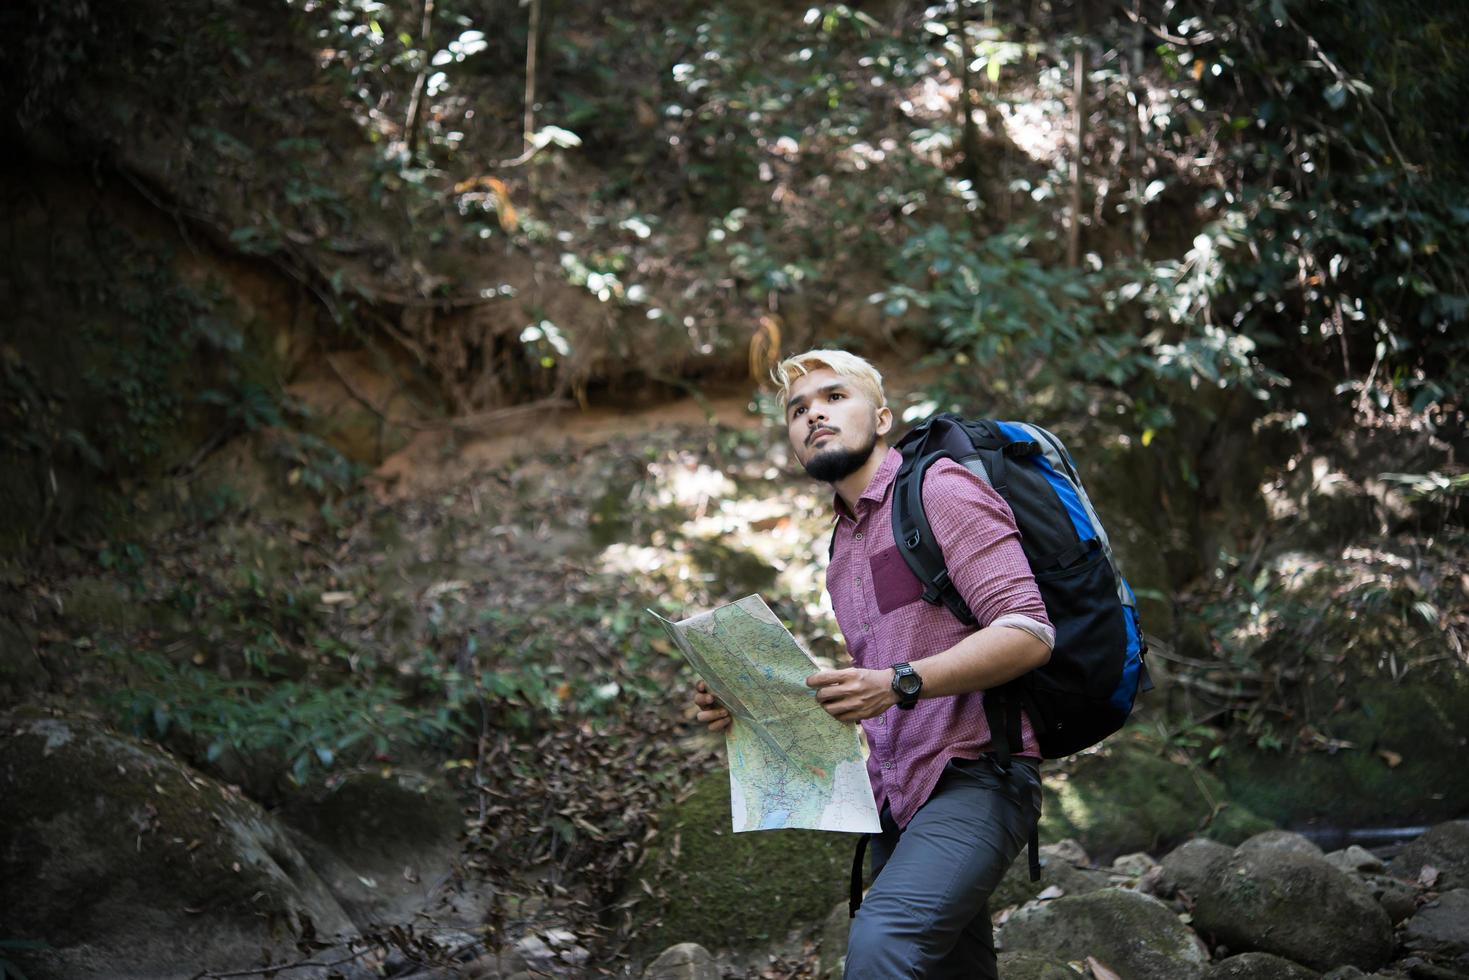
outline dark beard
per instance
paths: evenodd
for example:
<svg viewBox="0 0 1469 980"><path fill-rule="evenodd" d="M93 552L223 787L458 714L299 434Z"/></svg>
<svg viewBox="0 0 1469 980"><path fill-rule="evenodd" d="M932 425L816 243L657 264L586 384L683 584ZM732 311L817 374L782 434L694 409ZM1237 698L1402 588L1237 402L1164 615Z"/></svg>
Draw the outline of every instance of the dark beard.
<svg viewBox="0 0 1469 980"><path fill-rule="evenodd" d="M874 431L865 447L857 449L836 448L819 453L804 463L804 468L811 477L821 482L835 483L851 475L861 468L870 457L876 444L877 436Z"/></svg>

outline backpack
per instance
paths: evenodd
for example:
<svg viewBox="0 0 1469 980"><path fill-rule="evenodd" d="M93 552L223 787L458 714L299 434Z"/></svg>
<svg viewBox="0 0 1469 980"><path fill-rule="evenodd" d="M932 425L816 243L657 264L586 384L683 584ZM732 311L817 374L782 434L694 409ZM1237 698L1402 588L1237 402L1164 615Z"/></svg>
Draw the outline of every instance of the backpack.
<svg viewBox="0 0 1469 980"><path fill-rule="evenodd" d="M1144 661L1147 645L1137 616L1135 595L1116 567L1107 535L1080 481L1072 457L1058 438L1036 424L967 418L944 412L919 424L894 445L903 456L892 491L892 527L899 552L924 588L923 601L946 607L967 626L978 622L952 580L924 509L921 484L929 468L940 459L954 459L991 485L1010 507L1020 533L1022 546L1057 636L1048 663L985 694L985 709L1001 771L1008 769L1011 754L1021 749L1021 709L1030 717L1043 758L1065 757L1097 743L1123 726L1139 692L1152 689ZM860 839L854 861L849 908L853 917L861 903L862 864L867 837ZM1039 880L1038 835L1033 830L1028 846L1030 879Z"/></svg>
<svg viewBox="0 0 1469 980"><path fill-rule="evenodd" d="M952 580L923 508L922 484L929 467L942 458L952 458L989 483L1006 502L1015 516L1023 549L1057 635L1049 663L986 693L986 710L1002 767L1020 747L1020 708L1029 714L1043 758L1060 758L1094 745L1124 725L1139 691L1151 688L1144 661L1147 644L1139 624L1134 593L1118 570L1105 531L1076 472L1073 459L1059 439L1038 425L984 419L968 420L946 412L921 423L895 444L903 456L892 494L892 526L899 551L924 588L923 600L943 605L965 624L978 625Z"/></svg>

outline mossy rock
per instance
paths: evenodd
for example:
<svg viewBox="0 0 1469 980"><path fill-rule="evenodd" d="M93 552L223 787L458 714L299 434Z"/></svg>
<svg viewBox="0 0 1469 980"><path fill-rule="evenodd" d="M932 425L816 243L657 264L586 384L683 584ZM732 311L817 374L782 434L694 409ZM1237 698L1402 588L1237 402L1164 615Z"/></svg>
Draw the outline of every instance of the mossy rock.
<svg viewBox="0 0 1469 980"><path fill-rule="evenodd" d="M1109 742L1104 751L1077 759L1063 774L1047 775L1041 829L1042 841L1076 838L1092 856L1105 859L1133 851L1158 852L1199 833L1232 844L1273 826L1243 807L1229 804L1229 796L1222 783L1202 769L1167 759L1158 747L1138 737L1123 735Z"/></svg>
<svg viewBox="0 0 1469 980"><path fill-rule="evenodd" d="M847 894L856 839L855 835L797 830L776 830L733 834L731 827L730 792L727 772L719 769L701 778L689 797L663 814L658 834L641 868L632 877L635 890L641 878L656 892L654 909L645 902L635 914L648 924L640 939L645 957L680 942L695 942L712 950L745 950L783 940L795 929L817 930L834 904Z"/></svg>
<svg viewBox="0 0 1469 980"><path fill-rule="evenodd" d="M1137 980L1194 980L1202 975L1208 955L1198 940L1169 907L1156 899L1134 891L1108 889L1078 896L1069 896L1019 910L1001 927L998 939L1004 951L1026 951L1051 956L1068 962L1092 956L1119 975Z"/></svg>
<svg viewBox="0 0 1469 980"><path fill-rule="evenodd" d="M153 746L109 732L88 719L43 717L31 713L0 718L0 799L5 800L5 819L0 822L0 909L4 910L6 938L44 941L52 950L27 956L21 963L31 980L151 977L253 965L265 949L284 953L308 918L322 937L353 930L352 923L273 817L256 804L182 764Z"/></svg>
<svg viewBox="0 0 1469 980"><path fill-rule="evenodd" d="M1056 957L1032 952L1013 951L1001 953L998 958L999 974L1007 980L1080 980L1082 975L1071 968L1067 962Z"/></svg>
<svg viewBox="0 0 1469 980"><path fill-rule="evenodd" d="M293 799L281 808L280 817L296 831L292 838L349 914L359 923L401 921L431 904L438 882L450 877L459 851L461 811L457 800L439 780L412 770L396 768L351 771L333 778L322 791Z"/></svg>
<svg viewBox="0 0 1469 980"><path fill-rule="evenodd" d="M1353 746L1333 753L1283 753L1237 750L1228 753L1218 771L1230 798L1277 824L1297 824L1320 820L1336 827L1440 821L1460 815L1469 799L1469 769L1461 763L1469 738L1469 675L1460 670L1422 679L1357 685L1354 698L1348 691L1349 707L1321 726L1325 734ZM1400 764L1389 766L1387 758L1400 758Z"/></svg>
<svg viewBox="0 0 1469 980"><path fill-rule="evenodd" d="M1326 970L1344 964L1371 971L1387 962L1393 949L1393 929L1388 914L1374 899L1370 887L1355 876L1343 873L1321 857L1292 851L1269 849L1252 851L1238 849L1231 858L1216 868L1208 887L1203 888L1194 905L1194 926L1201 934L1210 935L1233 951L1271 953L1315 970Z"/></svg>

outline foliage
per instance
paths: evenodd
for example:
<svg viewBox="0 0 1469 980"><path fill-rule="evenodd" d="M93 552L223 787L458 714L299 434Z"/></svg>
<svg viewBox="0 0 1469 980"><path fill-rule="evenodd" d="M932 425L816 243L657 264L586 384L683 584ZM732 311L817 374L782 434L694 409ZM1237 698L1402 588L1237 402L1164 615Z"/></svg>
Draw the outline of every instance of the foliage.
<svg viewBox="0 0 1469 980"><path fill-rule="evenodd" d="M103 697L105 702L132 731L163 739L172 731L202 747L202 763L213 763L229 752L258 766L282 771L298 785L334 762L372 754L384 757L396 743L438 743L458 730L458 724L445 709L413 710L403 705L401 694L382 684L324 686L318 683L254 678L230 679L189 667L179 667L160 655L140 651L110 653L132 683Z"/></svg>
<svg viewBox="0 0 1469 980"><path fill-rule="evenodd" d="M1202 199L1218 215L1188 255L1211 295L1195 297L1191 305L1208 320L1277 350L1271 361L1294 376L1333 375L1338 391L1386 410L1392 391L1404 392L1414 413L1449 398L1467 381L1463 324L1469 315L1469 287L1462 258L1469 235L1462 129L1451 108L1464 98L1463 11L1446 7L1425 15L1419 5L1395 2L1333 2L1310 9L1277 0L1218 4L1210 16L1187 22L1182 42L1167 41L1157 49L1165 72L1198 78L1195 101L1173 117L1166 139L1180 152L1199 146L1219 156L1222 187Z"/></svg>

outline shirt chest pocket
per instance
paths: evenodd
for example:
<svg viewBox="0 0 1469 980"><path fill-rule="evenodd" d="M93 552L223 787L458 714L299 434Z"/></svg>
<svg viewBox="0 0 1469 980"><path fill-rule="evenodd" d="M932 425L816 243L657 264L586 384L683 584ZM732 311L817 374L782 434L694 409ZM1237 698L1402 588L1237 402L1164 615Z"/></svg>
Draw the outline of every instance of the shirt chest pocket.
<svg viewBox="0 0 1469 980"><path fill-rule="evenodd" d="M873 556L869 562L872 585L880 613L885 614L918 600L923 592L923 586L908 566L895 544Z"/></svg>

